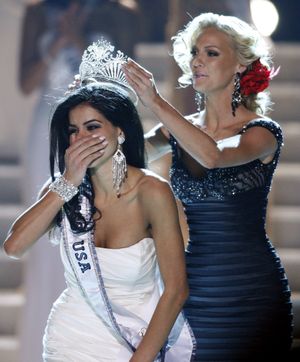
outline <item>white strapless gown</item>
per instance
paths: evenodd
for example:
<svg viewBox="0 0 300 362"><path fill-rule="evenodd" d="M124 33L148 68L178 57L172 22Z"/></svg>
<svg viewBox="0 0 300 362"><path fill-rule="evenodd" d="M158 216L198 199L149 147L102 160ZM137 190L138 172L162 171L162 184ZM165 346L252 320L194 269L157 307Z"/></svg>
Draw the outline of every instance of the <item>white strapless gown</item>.
<svg viewBox="0 0 300 362"><path fill-rule="evenodd" d="M131 354L126 347L119 344L83 298L62 246L61 247L61 254L65 270L65 276L67 284L67 288L60 296L54 304L49 317L44 337L44 352L43 357L46 362L58 361L63 362L83 362L128 361ZM157 265L154 241L150 238L145 238L132 246L120 249L114 249L96 248L108 297L111 301L123 306L148 322L150 320L159 298L159 293L157 283Z"/></svg>

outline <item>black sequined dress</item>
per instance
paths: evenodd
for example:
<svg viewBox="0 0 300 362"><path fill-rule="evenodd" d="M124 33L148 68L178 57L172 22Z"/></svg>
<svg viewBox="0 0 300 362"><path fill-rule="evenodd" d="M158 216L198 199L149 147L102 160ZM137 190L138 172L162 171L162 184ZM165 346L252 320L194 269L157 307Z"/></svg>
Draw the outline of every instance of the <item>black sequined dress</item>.
<svg viewBox="0 0 300 362"><path fill-rule="evenodd" d="M189 228L189 241L186 253L187 269L190 288L190 296L184 309L196 338L197 346L196 361L265 361L273 355L279 358L286 356L290 347L292 330L292 314L288 281L279 258L265 232L265 223L267 199L272 179L278 160L282 143L282 133L278 124L270 120L261 120L257 119L250 122L243 128L242 133L255 126L264 127L274 134L278 143L278 148L272 162L265 164L257 160L235 167L208 169L204 177L199 179L192 176L181 161L180 152L175 139L171 137L170 141L173 152L173 161L170 173L172 188L177 198L181 200L184 206ZM238 135L230 138L241 137Z"/></svg>

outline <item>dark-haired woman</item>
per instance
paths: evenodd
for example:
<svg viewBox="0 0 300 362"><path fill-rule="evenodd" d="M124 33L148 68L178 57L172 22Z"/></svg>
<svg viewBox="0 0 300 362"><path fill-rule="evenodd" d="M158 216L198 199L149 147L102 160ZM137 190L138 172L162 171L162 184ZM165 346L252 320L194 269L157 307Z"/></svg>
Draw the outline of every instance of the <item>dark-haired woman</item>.
<svg viewBox="0 0 300 362"><path fill-rule="evenodd" d="M44 361L121 361L141 362L152 361L190 361L193 351L192 335L180 311L188 293L185 270L183 242L178 221L176 205L173 195L167 183L145 170L143 130L135 107L129 98L120 91L110 89L96 83L78 89L61 102L54 112L51 123L51 154L50 159L52 179L42 189L40 199L14 223L4 245L8 256L18 258L48 230L53 239L60 242L62 260L64 265L67 288L55 302L49 317L44 338ZM59 173L55 174L56 160Z"/></svg>
<svg viewBox="0 0 300 362"><path fill-rule="evenodd" d="M22 193L26 208L36 201L38 192L49 175L48 159L49 155L48 139L49 115L53 100L60 97L66 85L72 81L74 73L78 71L82 53L86 45L102 36L113 41L116 46L127 54L132 55L138 32L135 31L137 12L117 1L105 0L100 1L88 0L36 0L26 2L21 32L21 44L19 64L19 82L21 91L27 95L35 92L37 96L36 101L28 131L23 157L25 176L22 182ZM20 349L24 361L40 362L41 348L43 332L49 309L53 302L65 287L62 269L57 248L52 248L45 237L31 249L28 258L30 262L26 263L23 278L26 304L23 310L20 331ZM28 324L32 325L30 334L28 334ZM31 321L34 313L34 322Z"/></svg>

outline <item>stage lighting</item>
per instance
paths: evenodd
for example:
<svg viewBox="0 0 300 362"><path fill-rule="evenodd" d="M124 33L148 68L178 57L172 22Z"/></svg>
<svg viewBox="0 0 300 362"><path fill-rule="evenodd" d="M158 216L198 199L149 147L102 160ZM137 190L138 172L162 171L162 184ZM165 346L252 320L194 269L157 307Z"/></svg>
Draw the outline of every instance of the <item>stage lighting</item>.
<svg viewBox="0 0 300 362"><path fill-rule="evenodd" d="M251 12L252 19L254 24L260 33L264 36L269 36L273 33L277 26L279 21L279 15L277 10L275 6L271 1L265 0L251 0L250 4Z"/></svg>

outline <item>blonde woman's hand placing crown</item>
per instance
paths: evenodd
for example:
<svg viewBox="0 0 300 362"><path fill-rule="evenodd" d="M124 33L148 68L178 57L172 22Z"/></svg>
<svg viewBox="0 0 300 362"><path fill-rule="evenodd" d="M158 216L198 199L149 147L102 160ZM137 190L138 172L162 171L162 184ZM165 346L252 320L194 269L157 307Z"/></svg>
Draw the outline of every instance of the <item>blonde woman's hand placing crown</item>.
<svg viewBox="0 0 300 362"><path fill-rule="evenodd" d="M127 81L137 94L143 105L151 109L155 102L161 98L155 84L155 82L152 73L151 73L134 61L128 57L128 61L123 65L123 69L126 76Z"/></svg>

